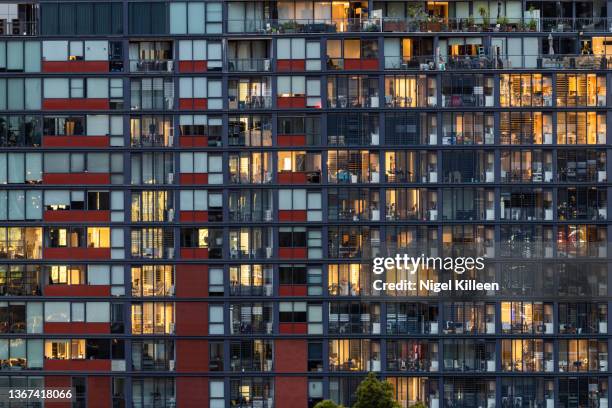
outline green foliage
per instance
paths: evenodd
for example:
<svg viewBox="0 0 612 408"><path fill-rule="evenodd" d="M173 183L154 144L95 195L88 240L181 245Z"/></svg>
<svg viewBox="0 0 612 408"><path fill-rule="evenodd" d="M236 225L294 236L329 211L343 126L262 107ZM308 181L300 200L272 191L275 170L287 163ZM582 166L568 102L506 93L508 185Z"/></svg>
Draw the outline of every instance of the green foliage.
<svg viewBox="0 0 612 408"><path fill-rule="evenodd" d="M345 408L342 406L337 404L331 400L323 400L315 405L314 408Z"/></svg>
<svg viewBox="0 0 612 408"><path fill-rule="evenodd" d="M367 377L360 384L357 389L357 401L353 407L354 408L400 408L400 406L393 398L393 385L386 381L381 381L377 379L374 373L369 373Z"/></svg>
<svg viewBox="0 0 612 408"><path fill-rule="evenodd" d="M425 404L421 402L416 402L416 403L410 406L409 408L427 408Z"/></svg>

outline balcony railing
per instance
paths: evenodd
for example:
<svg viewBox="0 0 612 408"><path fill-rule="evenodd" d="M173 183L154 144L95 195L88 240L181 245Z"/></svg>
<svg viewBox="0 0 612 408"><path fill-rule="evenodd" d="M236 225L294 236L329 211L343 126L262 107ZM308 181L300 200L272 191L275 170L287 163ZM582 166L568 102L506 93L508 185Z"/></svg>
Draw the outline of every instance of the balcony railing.
<svg viewBox="0 0 612 408"><path fill-rule="evenodd" d="M430 16L422 18L402 18L390 17L363 19L292 19L232 20L227 21L227 33L236 33L282 34L287 33L329 33L352 32L397 32L401 33L424 32L574 32L578 31L589 32L608 32L612 26L612 18L603 17L581 18L509 18L505 17L495 18L446 18Z"/></svg>
<svg viewBox="0 0 612 408"><path fill-rule="evenodd" d="M141 59L137 60L130 60L130 72L172 72L174 67L174 61L170 60L144 60Z"/></svg>
<svg viewBox="0 0 612 408"><path fill-rule="evenodd" d="M520 69L557 70L561 69L584 70L612 69L612 56L572 54L557 54L507 55L496 56L476 55L441 56L437 58L433 55L423 56L416 56L408 58L396 56L385 57L385 70L417 70L421 71L446 70L499 70Z"/></svg>
<svg viewBox="0 0 612 408"><path fill-rule="evenodd" d="M270 59L228 59L227 64L227 70L230 72L267 72L271 70L271 64Z"/></svg>
<svg viewBox="0 0 612 408"><path fill-rule="evenodd" d="M32 36L38 34L38 23L35 21L21 21L17 19L13 19L12 21L7 21L6 19L0 18L0 36Z"/></svg>

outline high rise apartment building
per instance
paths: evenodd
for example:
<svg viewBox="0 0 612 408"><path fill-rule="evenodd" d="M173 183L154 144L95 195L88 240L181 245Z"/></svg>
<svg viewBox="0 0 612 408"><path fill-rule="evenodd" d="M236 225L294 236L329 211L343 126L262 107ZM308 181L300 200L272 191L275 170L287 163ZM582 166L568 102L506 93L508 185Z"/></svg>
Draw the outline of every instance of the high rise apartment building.
<svg viewBox="0 0 612 408"><path fill-rule="evenodd" d="M429 408L607 408L612 380L610 369L612 286L609 171L612 71L612 1L474 1L91 1L0 3L0 388L73 387L77 396L72 403L44 403L44 407L225 408L308 408L327 397L348 406L354 403L356 386L370 370L391 382L402 408L421 402ZM399 254L453 257L486 256L484 271L461 274L420 268L416 274L392 269L379 276L372 273L372 258ZM429 292L422 290L384 291L373 288L373 281L473 279L501 284L500 291ZM7 404L3 406L43 407L39 402Z"/></svg>

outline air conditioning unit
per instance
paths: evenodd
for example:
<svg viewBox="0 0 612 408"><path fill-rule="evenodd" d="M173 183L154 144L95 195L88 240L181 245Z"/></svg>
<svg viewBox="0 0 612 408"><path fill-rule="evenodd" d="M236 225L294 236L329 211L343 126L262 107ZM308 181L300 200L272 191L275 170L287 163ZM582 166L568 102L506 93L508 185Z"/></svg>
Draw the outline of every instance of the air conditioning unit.
<svg viewBox="0 0 612 408"><path fill-rule="evenodd" d="M172 172L167 174L167 183L169 184L173 184L174 182L174 172L173 174Z"/></svg>
<svg viewBox="0 0 612 408"><path fill-rule="evenodd" d="M173 208L171 208L167 210L167 217L169 222L172 222L174 220L174 216L175 212Z"/></svg>
<svg viewBox="0 0 612 408"><path fill-rule="evenodd" d="M265 59L264 62L264 71L266 71L266 72L271 70L271 63L269 59Z"/></svg>
<svg viewBox="0 0 612 408"><path fill-rule="evenodd" d="M268 296L272 296L273 292L273 285L271 284L266 284L264 287L265 291L265 295Z"/></svg>
<svg viewBox="0 0 612 408"><path fill-rule="evenodd" d="M168 138L168 146L173 146L174 144L174 136L172 135L171 134Z"/></svg>
<svg viewBox="0 0 612 408"><path fill-rule="evenodd" d="M173 259L174 257L174 250L175 252L174 248L167 248L167 258L169 259Z"/></svg>
<svg viewBox="0 0 612 408"><path fill-rule="evenodd" d="M266 247L266 256L267 258L271 258L272 257L273 251L272 247Z"/></svg>
<svg viewBox="0 0 612 408"><path fill-rule="evenodd" d="M175 287L176 286L172 285L168 288L167 293L167 295L170 296L174 296L175 292Z"/></svg>
<svg viewBox="0 0 612 408"><path fill-rule="evenodd" d="M170 334L174 334L175 332L175 323L173 322L169 324L169 328Z"/></svg>
<svg viewBox="0 0 612 408"><path fill-rule="evenodd" d="M175 369L175 360L169 360L169 371L174 371Z"/></svg>
<svg viewBox="0 0 612 408"><path fill-rule="evenodd" d="M267 221L272 221L272 210L266 210L265 213L264 220Z"/></svg>

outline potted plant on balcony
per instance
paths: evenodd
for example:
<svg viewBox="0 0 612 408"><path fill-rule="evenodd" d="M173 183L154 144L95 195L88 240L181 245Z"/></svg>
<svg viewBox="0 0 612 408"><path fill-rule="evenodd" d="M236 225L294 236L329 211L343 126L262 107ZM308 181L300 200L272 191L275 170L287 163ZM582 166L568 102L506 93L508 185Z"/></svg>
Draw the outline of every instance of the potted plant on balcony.
<svg viewBox="0 0 612 408"><path fill-rule="evenodd" d="M421 26L422 21L424 14L424 10L421 4L409 4L407 8L407 12L410 23L410 31L418 31Z"/></svg>
<svg viewBox="0 0 612 408"><path fill-rule="evenodd" d="M497 25L499 29L499 31L507 31L508 27L508 19L506 16L502 16L497 19Z"/></svg>
<svg viewBox="0 0 612 408"><path fill-rule="evenodd" d="M537 27L537 22L535 18L535 7L532 5L531 5L528 10L531 17L529 22L528 25L530 31L536 31Z"/></svg>
<svg viewBox="0 0 612 408"><path fill-rule="evenodd" d="M438 16L431 15L427 17L426 22L426 30L429 32L440 32L441 30L441 21Z"/></svg>
<svg viewBox="0 0 612 408"><path fill-rule="evenodd" d="M292 33L299 32L300 25L295 20L292 20L284 22L280 25L280 29L279 31L286 33Z"/></svg>
<svg viewBox="0 0 612 408"><path fill-rule="evenodd" d="M470 15L467 20L468 27L468 31L473 32L477 31L474 16L472 15Z"/></svg>
<svg viewBox="0 0 612 408"><path fill-rule="evenodd" d="M488 31L490 27L490 19L488 11L485 7L480 7L479 10L479 15L481 16L483 23L482 22L483 31Z"/></svg>

